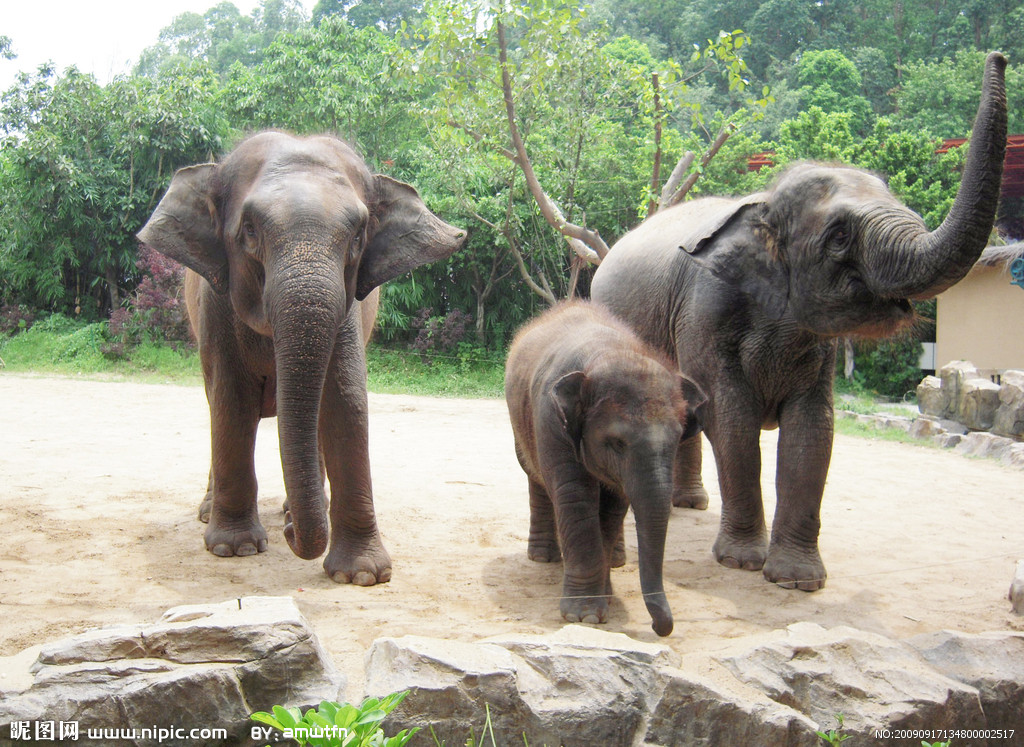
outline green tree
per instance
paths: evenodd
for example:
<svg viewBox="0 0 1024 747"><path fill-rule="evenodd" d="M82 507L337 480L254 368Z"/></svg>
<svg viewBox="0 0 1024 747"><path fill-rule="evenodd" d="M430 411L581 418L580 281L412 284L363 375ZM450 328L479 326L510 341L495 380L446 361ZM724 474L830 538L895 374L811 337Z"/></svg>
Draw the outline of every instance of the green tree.
<svg viewBox="0 0 1024 747"><path fill-rule="evenodd" d="M72 67L60 77L47 68L36 76L22 75L17 86L6 94L0 113L3 136L0 178L0 300L78 314L90 319L102 318L134 287L136 246L134 234L144 222L176 167L209 159L220 147L220 134L224 126L213 103L212 77L207 69L188 69L160 84L143 78L119 78L104 88Z"/></svg>
<svg viewBox="0 0 1024 747"><path fill-rule="evenodd" d="M280 34L296 31L307 23L300 0L262 0L249 16L244 16L232 2L224 0L202 14L187 12L175 17L170 25L161 30L158 43L145 49L136 66L136 73L151 76L159 75L165 70L173 72L174 68L188 62L200 60L205 61L217 73L223 75L237 62L245 66L255 65L263 58L264 51Z"/></svg>

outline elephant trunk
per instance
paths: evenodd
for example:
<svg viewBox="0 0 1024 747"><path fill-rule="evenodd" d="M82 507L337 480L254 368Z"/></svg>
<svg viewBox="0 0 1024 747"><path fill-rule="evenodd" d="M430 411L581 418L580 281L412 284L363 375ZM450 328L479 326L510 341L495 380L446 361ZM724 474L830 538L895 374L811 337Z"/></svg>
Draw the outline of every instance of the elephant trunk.
<svg viewBox="0 0 1024 747"><path fill-rule="evenodd" d="M322 394L339 327L346 307L343 277L339 268L325 261L321 267L309 260L309 252L297 247L304 258L295 263L280 262L281 270L268 274L265 292L267 315L273 329L276 364L278 428L284 480L291 519L284 531L288 544L296 555L304 559L315 559L325 551L328 541L326 499L319 457L318 427Z"/></svg>
<svg viewBox="0 0 1024 747"><path fill-rule="evenodd" d="M961 184L951 210L940 227L930 233L917 223L908 228L905 220L882 211L874 222L875 230L867 238L868 246L885 247L886 256L876 260L868 259L869 285L879 295L886 298L926 299L941 293L964 277L973 266L986 246L997 208L1007 136L1007 108L1004 79L1007 60L1001 53L993 52L987 56L981 98L975 121Z"/></svg>
<svg viewBox="0 0 1024 747"><path fill-rule="evenodd" d="M671 460L659 460L652 468L637 470L640 477L627 487L636 522L638 545L638 560L641 586L646 606L652 618L652 629L660 636L667 636L673 631L673 618L663 585L663 562L668 522L671 513L673 485Z"/></svg>

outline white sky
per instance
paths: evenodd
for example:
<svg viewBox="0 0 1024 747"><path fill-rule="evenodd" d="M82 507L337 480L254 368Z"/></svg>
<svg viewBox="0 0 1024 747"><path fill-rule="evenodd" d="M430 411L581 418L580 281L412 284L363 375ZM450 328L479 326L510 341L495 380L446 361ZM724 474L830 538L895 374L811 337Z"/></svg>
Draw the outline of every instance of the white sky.
<svg viewBox="0 0 1024 747"><path fill-rule="evenodd" d="M0 92L10 87L20 71L34 72L40 64L53 60L59 72L72 64L95 75L101 83L107 83L116 74L129 73L143 49L157 42L159 31L180 14L188 11L202 13L217 4L219 0L51 0L47 2L28 0L0 0L0 36L11 37L15 60L0 60ZM232 0L244 16L250 14L259 0ZM312 0L305 0L303 5L310 6Z"/></svg>

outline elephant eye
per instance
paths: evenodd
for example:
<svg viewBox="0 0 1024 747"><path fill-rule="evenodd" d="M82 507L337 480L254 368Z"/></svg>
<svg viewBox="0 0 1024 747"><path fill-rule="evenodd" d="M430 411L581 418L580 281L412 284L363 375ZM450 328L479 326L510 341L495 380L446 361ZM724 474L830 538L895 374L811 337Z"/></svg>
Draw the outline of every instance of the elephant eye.
<svg viewBox="0 0 1024 747"><path fill-rule="evenodd" d="M618 454L623 454L626 449L626 444L622 439L613 437L606 440L605 444L608 449Z"/></svg>
<svg viewBox="0 0 1024 747"><path fill-rule="evenodd" d="M247 239L253 239L256 237L257 233L254 223L249 220L243 221L242 228L243 236Z"/></svg>
<svg viewBox="0 0 1024 747"><path fill-rule="evenodd" d="M848 224L844 223L839 223L832 228L828 237L828 246L834 254L843 255L848 248L851 242L852 232Z"/></svg>

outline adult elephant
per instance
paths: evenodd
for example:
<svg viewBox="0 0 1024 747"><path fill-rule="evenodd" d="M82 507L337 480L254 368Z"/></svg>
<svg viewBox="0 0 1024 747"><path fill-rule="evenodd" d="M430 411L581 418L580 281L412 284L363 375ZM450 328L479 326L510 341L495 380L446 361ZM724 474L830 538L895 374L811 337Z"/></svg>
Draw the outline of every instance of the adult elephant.
<svg viewBox="0 0 1024 747"><path fill-rule="evenodd" d="M911 300L931 298L964 277L985 247L997 207L1006 139L1005 57L994 52L987 57L982 94L961 185L950 213L939 228L930 233L918 216L898 202L877 177L855 169L806 163L787 170L768 191L739 199L708 198L691 201L657 213L616 243L595 274L591 296L631 323L641 336L674 357L681 368L709 397L700 420L715 454L723 503L720 530L712 552L723 566L762 571L768 580L789 588L816 590L824 585L826 573L818 548L820 505L831 454L834 418L832 392L837 339L846 335L887 336L913 323ZM694 438L678 449L675 504L704 508L708 499L700 480L700 442ZM769 544L761 496L759 431L779 427L776 488L777 506Z"/></svg>
<svg viewBox="0 0 1024 747"><path fill-rule="evenodd" d="M259 419L276 414L289 515L283 532L294 553L307 560L320 556L328 547L328 525L321 459L331 486L329 550L323 568L336 581L368 585L389 580L392 564L378 533L373 505L368 453L366 376L359 303L381 283L424 263L448 257L464 242L465 234L431 213L411 186L372 173L349 146L332 137L299 138L282 132L263 132L247 139L222 161L180 169L138 238L141 242L183 263L190 271L186 279L189 314L199 345L212 428L211 507L205 546L217 556L250 555L266 550L267 537L257 514L254 445Z"/></svg>

